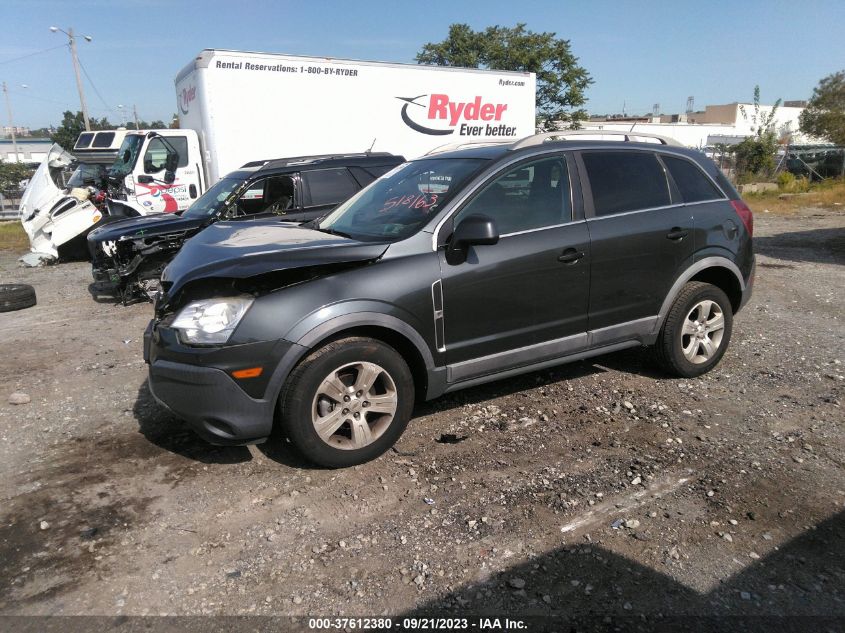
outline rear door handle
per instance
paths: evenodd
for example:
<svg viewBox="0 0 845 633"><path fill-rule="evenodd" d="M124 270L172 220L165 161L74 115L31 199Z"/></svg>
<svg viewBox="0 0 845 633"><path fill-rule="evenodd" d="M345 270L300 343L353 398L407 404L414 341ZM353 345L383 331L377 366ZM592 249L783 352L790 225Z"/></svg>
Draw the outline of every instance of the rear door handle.
<svg viewBox="0 0 845 633"><path fill-rule="evenodd" d="M683 230L679 227L673 227L667 235L666 237L671 240L675 240L677 241L681 240L688 235L688 231Z"/></svg>
<svg viewBox="0 0 845 633"><path fill-rule="evenodd" d="M584 257L584 252L579 251L573 248L568 248L558 257L558 261L564 263L570 264L578 261Z"/></svg>

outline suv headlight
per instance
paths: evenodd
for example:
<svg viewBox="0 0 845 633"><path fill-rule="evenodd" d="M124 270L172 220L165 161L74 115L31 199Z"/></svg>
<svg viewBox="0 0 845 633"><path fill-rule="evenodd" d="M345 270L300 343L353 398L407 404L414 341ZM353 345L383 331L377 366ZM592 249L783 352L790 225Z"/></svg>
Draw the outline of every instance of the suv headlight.
<svg viewBox="0 0 845 633"><path fill-rule="evenodd" d="M172 323L171 327L179 331L180 337L184 342L192 344L222 344L226 343L242 318L255 299L251 296L238 296L234 297L221 297L194 301L185 306L179 313Z"/></svg>

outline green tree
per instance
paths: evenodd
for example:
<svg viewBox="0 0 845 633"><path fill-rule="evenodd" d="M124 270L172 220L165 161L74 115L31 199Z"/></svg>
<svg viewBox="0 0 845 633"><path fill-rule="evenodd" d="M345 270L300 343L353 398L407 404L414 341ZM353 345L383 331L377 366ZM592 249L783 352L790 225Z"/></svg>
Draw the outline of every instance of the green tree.
<svg viewBox="0 0 845 633"><path fill-rule="evenodd" d="M585 90L593 81L588 72L578 64L578 58L572 54L569 41L556 38L556 33L550 32L535 33L527 29L523 22L512 28L497 26L488 27L483 31L474 31L468 24L451 24L447 38L441 42L425 44L415 58L418 63L445 66L532 72L536 74L537 86L536 90L537 124L542 129L553 130L558 128L557 121L565 127L578 127L578 122L587 119Z"/></svg>
<svg viewBox="0 0 845 633"><path fill-rule="evenodd" d="M739 109L741 113L746 120L750 120L752 132L758 139L770 133L774 136L773 125L777 110L779 109L781 102L780 98L777 99L771 111L767 113L761 112L760 99L760 89L759 85L755 85L753 93L753 112L749 114L746 110L744 105L740 105Z"/></svg>
<svg viewBox="0 0 845 633"><path fill-rule="evenodd" d="M54 131L52 128L42 127L43 128L38 128L30 130L31 137L36 138L49 138Z"/></svg>
<svg viewBox="0 0 845 633"><path fill-rule="evenodd" d="M745 180L770 177L775 168L775 155L778 144L773 123L782 99L777 99L772 110L767 113L761 112L760 99L760 88L757 84L754 89L753 102L753 112L749 114L743 105L739 106L742 116L751 122L752 135L733 147L733 151L736 157L737 176L739 180Z"/></svg>
<svg viewBox="0 0 845 633"><path fill-rule="evenodd" d="M20 182L32 176L34 170L29 167L24 163L0 161L0 191L17 190Z"/></svg>
<svg viewBox="0 0 845 633"><path fill-rule="evenodd" d="M800 130L809 135L824 138L838 145L845 145L845 69L823 78L815 89L806 109L800 115Z"/></svg>
<svg viewBox="0 0 845 633"><path fill-rule="evenodd" d="M66 110L63 114L63 119L60 125L50 137L53 142L58 144L68 151L72 150L77 138L81 132L85 131L84 119L82 112L78 111L75 113ZM90 123L92 130L114 129L116 126L112 125L105 117L101 119L91 118Z"/></svg>

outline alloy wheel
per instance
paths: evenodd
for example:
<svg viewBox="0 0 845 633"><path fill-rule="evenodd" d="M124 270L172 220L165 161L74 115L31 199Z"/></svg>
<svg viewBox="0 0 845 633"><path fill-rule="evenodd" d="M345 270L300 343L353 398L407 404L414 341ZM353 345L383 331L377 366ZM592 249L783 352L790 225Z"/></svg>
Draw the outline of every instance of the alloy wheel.
<svg viewBox="0 0 845 633"><path fill-rule="evenodd" d="M356 362L346 364L334 370L324 378L318 388L312 404L312 422L319 437L326 443L338 449L353 450L364 448L382 436L393 420L398 407L398 394L394 380L384 368L372 362Z"/></svg>

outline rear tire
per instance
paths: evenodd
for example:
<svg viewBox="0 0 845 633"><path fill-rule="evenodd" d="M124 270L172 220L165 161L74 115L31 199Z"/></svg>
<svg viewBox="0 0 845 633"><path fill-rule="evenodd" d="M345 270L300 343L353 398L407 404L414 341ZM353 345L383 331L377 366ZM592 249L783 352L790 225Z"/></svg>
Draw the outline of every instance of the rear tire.
<svg viewBox="0 0 845 633"><path fill-rule="evenodd" d="M711 370L722 358L730 341L732 330L732 306L726 294L716 286L702 282L689 282L682 289L669 310L654 347L656 360L663 370L672 375L689 378L699 376Z"/></svg>
<svg viewBox="0 0 845 633"><path fill-rule="evenodd" d="M316 464L331 468L340 468L364 463L381 455L399 439L410 419L414 403L414 381L407 364L398 352L381 341L362 337L348 337L331 342L309 355L292 371L286 382L279 402L281 430L304 456Z"/></svg>
<svg viewBox="0 0 845 633"><path fill-rule="evenodd" d="M0 312L8 312L27 308L36 305L36 295L33 287L26 284L0 284Z"/></svg>

